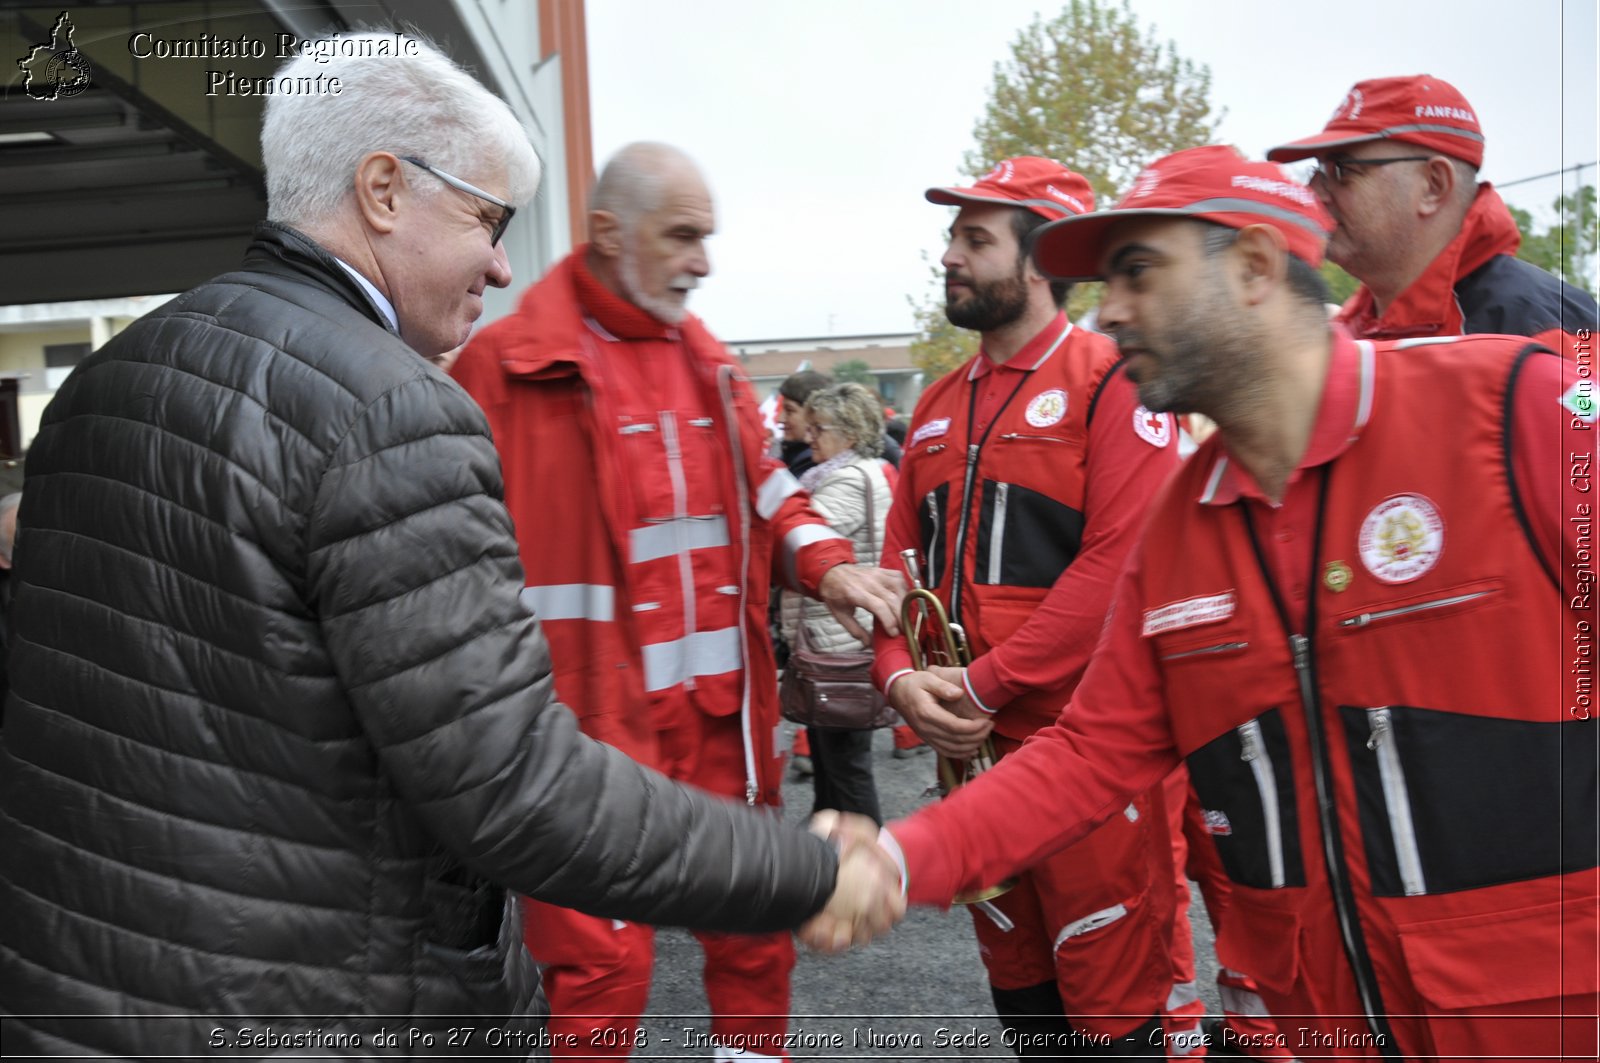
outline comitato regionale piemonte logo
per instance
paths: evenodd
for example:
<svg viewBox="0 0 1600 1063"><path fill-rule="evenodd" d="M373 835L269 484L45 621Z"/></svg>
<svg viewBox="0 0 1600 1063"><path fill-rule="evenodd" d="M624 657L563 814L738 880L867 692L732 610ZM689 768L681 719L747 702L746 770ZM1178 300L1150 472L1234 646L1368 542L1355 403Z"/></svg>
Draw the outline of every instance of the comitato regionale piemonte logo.
<svg viewBox="0 0 1600 1063"><path fill-rule="evenodd" d="M36 45L16 61L23 74L23 87L29 97L39 100L55 100L74 96L85 90L92 82L92 69L87 59L73 44L74 26L68 13L62 10L53 25L49 42Z"/></svg>

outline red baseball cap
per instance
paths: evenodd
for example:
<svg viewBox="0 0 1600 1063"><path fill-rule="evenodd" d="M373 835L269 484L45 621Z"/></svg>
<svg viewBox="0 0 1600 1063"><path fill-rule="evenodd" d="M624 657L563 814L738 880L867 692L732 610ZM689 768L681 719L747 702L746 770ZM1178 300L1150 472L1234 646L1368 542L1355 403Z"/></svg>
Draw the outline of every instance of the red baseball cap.
<svg viewBox="0 0 1600 1063"><path fill-rule="evenodd" d="M1271 148L1266 157L1274 162L1288 162L1322 154L1332 149L1383 139L1391 139L1415 145L1482 167L1485 140L1474 109L1453 85L1428 75L1371 79L1354 85L1320 134Z"/></svg>
<svg viewBox="0 0 1600 1063"><path fill-rule="evenodd" d="M1034 261L1045 274L1056 280L1086 280L1099 278L1099 262L1109 227L1136 216L1166 216L1208 221L1237 229L1256 224L1269 224L1285 236L1289 251L1315 268L1322 262L1325 241L1333 223L1316 196L1273 163L1249 161L1233 147L1215 145L1184 150L1155 161L1140 174L1131 190L1110 210L1058 220L1037 229L1034 239Z"/></svg>
<svg viewBox="0 0 1600 1063"><path fill-rule="evenodd" d="M1052 160L1033 156L1021 156L1002 161L970 187L941 187L928 189L925 194L927 200L935 204L961 206L973 203L1024 207L1052 221L1062 218L1089 213L1094 210L1094 193L1087 179Z"/></svg>

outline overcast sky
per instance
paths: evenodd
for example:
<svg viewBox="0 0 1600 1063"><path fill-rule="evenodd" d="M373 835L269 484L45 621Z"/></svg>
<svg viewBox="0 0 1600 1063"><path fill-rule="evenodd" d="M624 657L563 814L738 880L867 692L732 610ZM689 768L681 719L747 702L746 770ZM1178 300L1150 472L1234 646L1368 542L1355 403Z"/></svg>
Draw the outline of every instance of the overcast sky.
<svg viewBox="0 0 1600 1063"><path fill-rule="evenodd" d="M707 0L647 4L634 0L586 0L596 167L633 139L664 140L684 148L703 165L716 200L718 232L710 245L714 271L691 305L725 341L911 331L908 295L928 290L924 252L937 260L951 212L923 201L924 188L956 181L997 64L1036 11L1052 17L1062 5L1034 0L805 0L793 3ZM1134 13L1189 59L1212 69L1212 106L1226 110L1219 137L1257 158L1274 145L1318 131L1354 81L1425 72L1453 82L1476 108L1488 142L1482 177L1498 184L1597 159L1596 4L1591 0L1336 0L1315 4L1238 0L1132 0ZM1506 190L1512 204L1544 212L1563 187L1552 177Z"/></svg>

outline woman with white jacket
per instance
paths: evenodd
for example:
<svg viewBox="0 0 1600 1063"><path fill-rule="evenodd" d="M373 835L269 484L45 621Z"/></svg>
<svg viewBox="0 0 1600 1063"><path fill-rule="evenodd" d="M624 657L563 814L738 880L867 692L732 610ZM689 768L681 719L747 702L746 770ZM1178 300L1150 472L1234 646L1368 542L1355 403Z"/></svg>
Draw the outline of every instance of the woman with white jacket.
<svg viewBox="0 0 1600 1063"><path fill-rule="evenodd" d="M813 392L805 404L806 438L818 463L801 476L801 484L810 492L812 506L833 529L853 541L857 563L878 564L892 491L881 460L884 423L881 404L873 393L858 383L844 383ZM871 759L872 731L808 728L814 768L815 810L834 809L865 814L882 823ZM840 653L867 650L832 617L825 605L785 591L783 602L783 633L790 646L798 645L798 624L805 624L805 641L813 651ZM856 619L870 631L871 616L858 609Z"/></svg>

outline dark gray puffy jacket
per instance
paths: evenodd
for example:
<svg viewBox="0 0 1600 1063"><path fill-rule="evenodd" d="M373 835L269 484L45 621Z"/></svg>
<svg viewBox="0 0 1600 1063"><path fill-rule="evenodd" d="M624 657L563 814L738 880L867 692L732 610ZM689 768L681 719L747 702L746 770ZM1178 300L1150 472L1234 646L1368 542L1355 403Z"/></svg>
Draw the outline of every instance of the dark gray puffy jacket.
<svg viewBox="0 0 1600 1063"><path fill-rule="evenodd" d="M379 324L379 314L328 255L300 233L264 225L241 271L215 279L140 320L80 366L53 401L29 456L16 562L11 679L0 768L0 1033L7 1053L404 1055L448 1053L449 1016L542 1016L543 1000L503 886L602 916L738 932L789 928L821 908L835 879L831 849L769 816L681 788L578 732L573 716L555 701L545 638L517 601L523 578L487 423L468 395ZM374 1043L381 1028L401 1034L393 1049ZM549 499L549 520L561 520L562 498Z"/></svg>

